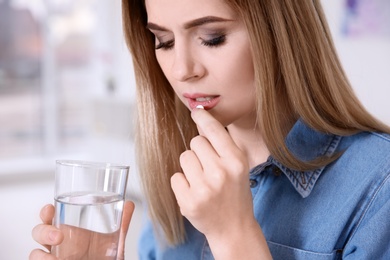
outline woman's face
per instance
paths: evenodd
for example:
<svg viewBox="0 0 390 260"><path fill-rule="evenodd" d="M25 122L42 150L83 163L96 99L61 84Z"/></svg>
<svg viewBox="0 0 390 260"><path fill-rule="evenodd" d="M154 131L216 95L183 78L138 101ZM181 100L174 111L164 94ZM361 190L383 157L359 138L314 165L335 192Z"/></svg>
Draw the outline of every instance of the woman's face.
<svg viewBox="0 0 390 260"><path fill-rule="evenodd" d="M255 101L254 86L254 72L249 40L245 26L238 18L235 12L221 0L146 0L146 6L148 17L148 27L155 36L156 57L165 75L179 98L189 109L193 109L198 105L202 105L225 126L232 124L253 126Z"/></svg>

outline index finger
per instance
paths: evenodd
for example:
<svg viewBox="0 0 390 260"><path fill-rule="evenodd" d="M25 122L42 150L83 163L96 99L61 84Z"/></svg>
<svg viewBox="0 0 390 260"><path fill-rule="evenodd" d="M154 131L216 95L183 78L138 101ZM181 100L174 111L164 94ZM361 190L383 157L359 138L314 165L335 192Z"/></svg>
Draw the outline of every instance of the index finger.
<svg viewBox="0 0 390 260"><path fill-rule="evenodd" d="M213 117L210 113L203 109L194 109L191 114L192 118L196 124L198 128L199 134L207 138L208 140L220 157L225 157L230 155L234 150L238 148L225 128L220 122Z"/></svg>

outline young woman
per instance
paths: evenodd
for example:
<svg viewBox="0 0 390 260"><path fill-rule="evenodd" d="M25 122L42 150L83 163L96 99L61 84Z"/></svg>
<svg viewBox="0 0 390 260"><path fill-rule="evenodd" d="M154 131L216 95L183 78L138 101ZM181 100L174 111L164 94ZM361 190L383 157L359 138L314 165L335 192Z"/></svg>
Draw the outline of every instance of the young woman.
<svg viewBox="0 0 390 260"><path fill-rule="evenodd" d="M138 109L138 160L150 218L141 236L139 249L140 259L390 259L390 199L390 128L372 117L357 100L339 62L319 0L122 0L124 31L133 59L137 81ZM40 244L53 245L46 238L50 226L45 225L32 234ZM44 252L33 251L36 257ZM51 214L43 214L46 219Z"/></svg>

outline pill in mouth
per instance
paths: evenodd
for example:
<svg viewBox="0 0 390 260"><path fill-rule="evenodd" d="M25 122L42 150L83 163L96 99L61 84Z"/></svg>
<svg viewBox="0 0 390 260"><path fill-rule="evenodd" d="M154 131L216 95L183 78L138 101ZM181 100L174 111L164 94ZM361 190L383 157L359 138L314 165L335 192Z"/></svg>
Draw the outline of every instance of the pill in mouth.
<svg viewBox="0 0 390 260"><path fill-rule="evenodd" d="M199 109L204 109L204 106L202 105L197 105L196 108Z"/></svg>

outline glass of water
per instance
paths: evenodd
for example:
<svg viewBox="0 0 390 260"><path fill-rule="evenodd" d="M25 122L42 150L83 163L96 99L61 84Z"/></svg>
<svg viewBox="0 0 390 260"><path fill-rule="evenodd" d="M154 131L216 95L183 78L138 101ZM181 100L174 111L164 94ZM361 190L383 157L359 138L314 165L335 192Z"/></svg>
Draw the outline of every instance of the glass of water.
<svg viewBox="0 0 390 260"><path fill-rule="evenodd" d="M129 171L129 166L116 165L108 163L77 161L73 160L61 160L56 161L55 184L55 216L52 223L64 233L64 240L60 245L52 247L51 253L60 259L92 259L96 260L101 259L116 259L122 218L122 214Z"/></svg>

